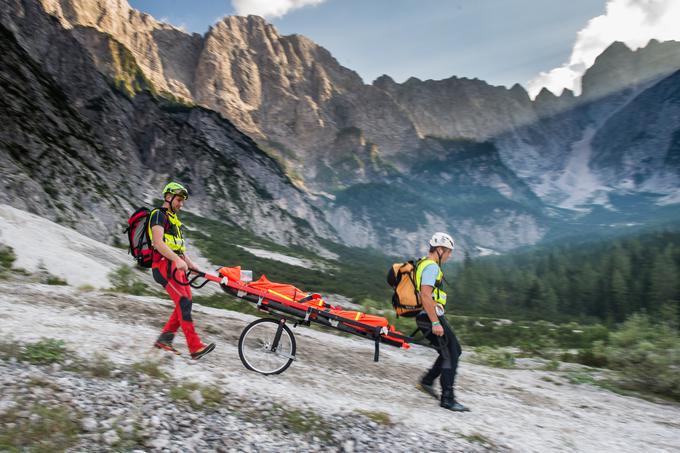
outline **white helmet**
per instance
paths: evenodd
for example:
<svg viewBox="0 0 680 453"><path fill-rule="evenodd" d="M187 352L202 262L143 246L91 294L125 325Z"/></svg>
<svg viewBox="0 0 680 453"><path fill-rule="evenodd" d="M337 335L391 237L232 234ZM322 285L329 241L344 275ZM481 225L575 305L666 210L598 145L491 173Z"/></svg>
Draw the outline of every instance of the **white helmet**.
<svg viewBox="0 0 680 453"><path fill-rule="evenodd" d="M454 240L449 234L441 232L436 232L429 241L429 245L432 247L439 247L439 246L447 248L453 250L454 246Z"/></svg>

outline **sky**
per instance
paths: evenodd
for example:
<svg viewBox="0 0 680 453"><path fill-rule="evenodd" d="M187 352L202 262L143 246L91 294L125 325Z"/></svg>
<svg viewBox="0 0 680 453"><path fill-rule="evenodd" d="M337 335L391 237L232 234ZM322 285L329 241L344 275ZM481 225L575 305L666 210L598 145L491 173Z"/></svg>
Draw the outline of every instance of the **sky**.
<svg viewBox="0 0 680 453"><path fill-rule="evenodd" d="M281 34L302 34L329 50L342 65L354 70L368 83L385 73L400 83L411 77L422 79L444 79L452 76L482 79L491 84L509 87L520 82L534 97L543 86L558 94L566 87L580 93L580 77L602 51L616 39L625 42L632 48L644 46L650 38L680 40L680 0L129 0L132 7L148 13L157 19L196 33L205 33L209 27L225 15L259 14L274 24Z"/></svg>

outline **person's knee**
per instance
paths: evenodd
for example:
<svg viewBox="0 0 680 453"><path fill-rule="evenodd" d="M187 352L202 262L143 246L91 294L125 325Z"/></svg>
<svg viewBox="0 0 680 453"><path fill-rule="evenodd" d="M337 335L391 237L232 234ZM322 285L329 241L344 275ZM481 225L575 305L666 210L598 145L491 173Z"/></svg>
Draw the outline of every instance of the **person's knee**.
<svg viewBox="0 0 680 453"><path fill-rule="evenodd" d="M191 314L192 310L192 300L185 297L182 297L179 301L180 308L182 317L182 320L192 322L192 318Z"/></svg>

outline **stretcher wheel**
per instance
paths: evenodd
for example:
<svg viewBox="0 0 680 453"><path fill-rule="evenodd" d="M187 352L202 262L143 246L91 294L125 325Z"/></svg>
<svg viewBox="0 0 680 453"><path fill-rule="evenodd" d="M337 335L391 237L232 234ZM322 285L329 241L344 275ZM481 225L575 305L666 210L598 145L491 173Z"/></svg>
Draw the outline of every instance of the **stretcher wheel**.
<svg viewBox="0 0 680 453"><path fill-rule="evenodd" d="M288 368L295 358L296 344L293 333L285 323L285 319L280 320L268 318L264 318L255 321L246 326L240 337L238 345L239 356L244 366L248 369L265 375L280 374Z"/></svg>

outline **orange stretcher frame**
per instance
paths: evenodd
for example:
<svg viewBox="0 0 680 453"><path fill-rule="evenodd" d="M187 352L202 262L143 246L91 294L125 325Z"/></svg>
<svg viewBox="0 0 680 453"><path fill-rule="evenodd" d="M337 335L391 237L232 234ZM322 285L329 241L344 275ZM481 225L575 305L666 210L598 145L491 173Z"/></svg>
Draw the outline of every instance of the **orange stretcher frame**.
<svg viewBox="0 0 680 453"><path fill-rule="evenodd" d="M372 340L375 344L374 361L379 361L379 344L384 343L392 346L408 349L413 338L404 335L396 330L384 317L357 311L347 310L327 303L320 294L307 292L288 284L270 282L264 274L256 281L245 283L240 280L241 270L240 266L234 267L223 267L218 270L216 275L200 272L188 281L193 288L202 288L208 281L218 283L225 292L237 298L254 303L260 310L278 315L283 319L293 318L295 325L301 324L308 325L313 322ZM207 280L200 285L194 284L199 277Z"/></svg>

